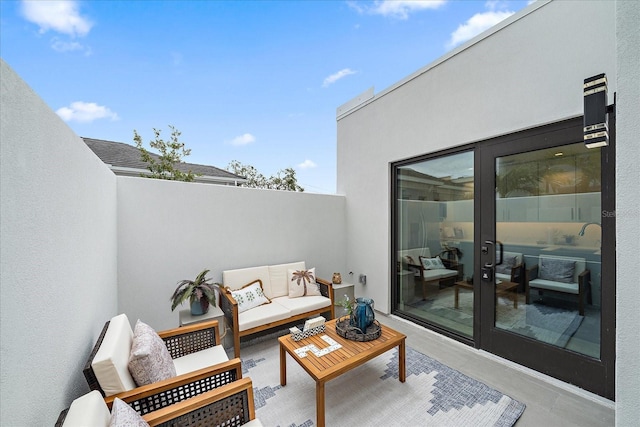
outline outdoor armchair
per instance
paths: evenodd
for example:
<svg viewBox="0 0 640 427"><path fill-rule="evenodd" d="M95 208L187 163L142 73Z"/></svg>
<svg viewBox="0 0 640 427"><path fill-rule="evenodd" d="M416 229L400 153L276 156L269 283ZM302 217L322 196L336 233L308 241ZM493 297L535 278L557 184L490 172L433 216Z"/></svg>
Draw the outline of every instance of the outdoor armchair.
<svg viewBox="0 0 640 427"><path fill-rule="evenodd" d="M261 427L262 425L255 417L252 383L250 378L244 378L199 395L165 407L146 414L141 418L151 426L221 426L235 427L233 426ZM98 391L93 391L80 397L72 402L71 406L61 412L55 426L60 427L93 426L98 427L107 426L112 422L110 409ZM129 398L123 398L124 402L131 405Z"/></svg>
<svg viewBox="0 0 640 427"><path fill-rule="evenodd" d="M125 400L141 415L194 396L229 383L241 378L240 359L229 360L224 349L218 342L218 321L201 322L190 326L172 329L158 333L164 342L174 364L176 375L147 385L137 386L128 369L129 354L131 350L133 333L125 314L116 316L106 323L84 368L84 375L91 389L99 391L110 405L115 397Z"/></svg>

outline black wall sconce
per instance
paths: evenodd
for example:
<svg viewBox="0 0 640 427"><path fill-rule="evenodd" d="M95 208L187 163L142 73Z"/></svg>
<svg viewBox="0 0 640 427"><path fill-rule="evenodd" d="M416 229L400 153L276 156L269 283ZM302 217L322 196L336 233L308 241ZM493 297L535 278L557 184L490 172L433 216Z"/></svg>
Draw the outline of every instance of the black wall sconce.
<svg viewBox="0 0 640 427"><path fill-rule="evenodd" d="M605 73L584 79L583 93L584 97L584 123L583 127L584 137L584 142L587 148L593 148L607 146L608 142L607 107L607 81Z"/></svg>

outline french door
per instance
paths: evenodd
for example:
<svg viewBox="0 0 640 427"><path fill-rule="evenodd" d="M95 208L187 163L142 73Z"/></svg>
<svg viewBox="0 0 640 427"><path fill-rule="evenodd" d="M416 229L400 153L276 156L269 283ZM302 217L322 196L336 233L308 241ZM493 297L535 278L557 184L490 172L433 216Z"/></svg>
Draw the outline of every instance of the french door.
<svg viewBox="0 0 640 427"><path fill-rule="evenodd" d="M613 164L615 141L615 117L610 114L611 145L588 150L582 142L582 119L574 119L481 142L440 156L409 160L394 166L393 210L395 279L392 300L395 313L442 333L528 367L612 399L614 386L615 252L613 211Z"/></svg>

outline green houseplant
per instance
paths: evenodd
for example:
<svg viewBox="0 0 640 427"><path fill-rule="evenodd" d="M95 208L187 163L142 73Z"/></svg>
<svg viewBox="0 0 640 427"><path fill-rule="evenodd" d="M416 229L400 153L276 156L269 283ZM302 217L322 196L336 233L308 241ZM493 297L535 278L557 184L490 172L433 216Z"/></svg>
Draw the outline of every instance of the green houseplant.
<svg viewBox="0 0 640 427"><path fill-rule="evenodd" d="M206 279L206 274L210 271L205 269L197 276L195 280L182 280L177 283L177 287L174 292L171 298L172 304L172 311L179 305L188 300L190 301L191 315L202 315L208 312L210 303L216 307L216 290L219 286L219 284L211 282L211 279Z"/></svg>

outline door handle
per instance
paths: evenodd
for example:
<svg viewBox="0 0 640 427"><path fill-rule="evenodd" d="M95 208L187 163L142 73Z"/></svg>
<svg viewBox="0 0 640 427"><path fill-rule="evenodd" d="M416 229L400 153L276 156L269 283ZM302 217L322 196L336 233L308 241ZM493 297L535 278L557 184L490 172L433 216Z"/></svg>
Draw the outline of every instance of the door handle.
<svg viewBox="0 0 640 427"><path fill-rule="evenodd" d="M503 264L503 246L502 242L498 241L494 242L488 240L484 242L486 246L482 248L484 253L493 253L492 258L490 263L485 263L485 268L493 268L497 265ZM497 243L499 250L499 260L500 261L496 262L495 257L495 251L489 252L489 248L495 246Z"/></svg>

